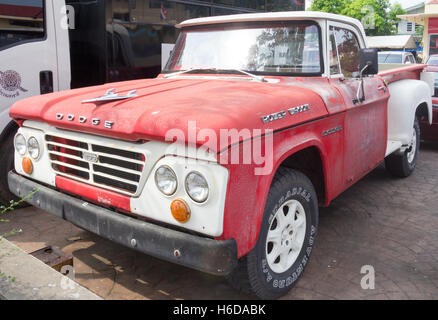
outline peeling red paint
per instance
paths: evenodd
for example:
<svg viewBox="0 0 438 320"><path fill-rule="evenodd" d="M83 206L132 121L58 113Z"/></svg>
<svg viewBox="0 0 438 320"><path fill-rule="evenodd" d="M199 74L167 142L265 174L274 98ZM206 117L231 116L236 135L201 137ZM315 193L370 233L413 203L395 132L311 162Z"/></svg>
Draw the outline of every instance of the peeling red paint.
<svg viewBox="0 0 438 320"><path fill-rule="evenodd" d="M365 102L354 102L360 81L356 79L347 79L315 77L309 78L295 78L279 77L277 83L261 83L250 81L242 76L232 80L228 79L206 80L201 75L175 80L165 79L161 76L156 79L132 81L45 95L20 101L11 108L10 115L16 119L28 119L42 121L59 128L101 135L130 141L163 140L169 129L181 129L188 138L188 121L196 121L197 130L211 129L219 136L220 129L270 129L274 131L273 170L271 174L258 176L253 173L256 165L229 164L223 161L224 151L242 147L242 143L225 146L217 144L216 151L220 163L227 167L230 176L226 198L223 239L234 238L238 244L238 255L242 256L251 250L256 243L266 201L271 184L277 169L288 157L305 148L315 148L321 157L324 179L325 195L323 205L328 205L332 200L374 168L384 159L387 139L387 107L389 92L378 88L385 85L383 78L388 82L403 78L418 78L423 66L414 66L385 72L378 76L365 78ZM57 176L56 183L59 188L102 204L129 210L129 197L71 181ZM126 93L136 88L138 97L124 101L112 102L99 106L81 101L102 96L109 88L116 88L116 93ZM56 120L56 113L80 115L89 119L98 118L115 122L112 129L94 126L89 122L82 124L76 121ZM288 116L264 124L261 117L306 104L311 108L307 111ZM198 140L198 145L206 141Z"/></svg>

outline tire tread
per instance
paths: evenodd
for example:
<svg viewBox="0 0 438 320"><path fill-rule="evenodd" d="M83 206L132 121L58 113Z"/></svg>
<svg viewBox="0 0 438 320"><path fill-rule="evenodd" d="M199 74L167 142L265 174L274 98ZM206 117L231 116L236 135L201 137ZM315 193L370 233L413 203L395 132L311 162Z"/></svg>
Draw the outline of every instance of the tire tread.
<svg viewBox="0 0 438 320"><path fill-rule="evenodd" d="M226 278L232 287L239 291L247 294L254 295L261 299L270 300L279 298L282 294L275 294L267 291L263 286L259 280L257 272L253 271L257 269L257 259L253 249L245 257L240 258L237 268ZM267 204L273 197L273 195L281 193L284 189L289 187L291 181L300 182L312 188L312 184L309 178L301 172L285 167L280 167L276 173L269 191Z"/></svg>

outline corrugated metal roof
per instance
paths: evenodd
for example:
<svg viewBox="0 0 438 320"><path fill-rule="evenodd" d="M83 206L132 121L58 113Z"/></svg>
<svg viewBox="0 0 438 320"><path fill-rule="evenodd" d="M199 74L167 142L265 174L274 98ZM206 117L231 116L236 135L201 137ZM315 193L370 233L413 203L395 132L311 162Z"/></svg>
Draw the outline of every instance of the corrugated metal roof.
<svg viewBox="0 0 438 320"><path fill-rule="evenodd" d="M391 36L379 36L367 37L368 47L373 48L377 48L400 49L416 49L417 46L412 35L395 35Z"/></svg>

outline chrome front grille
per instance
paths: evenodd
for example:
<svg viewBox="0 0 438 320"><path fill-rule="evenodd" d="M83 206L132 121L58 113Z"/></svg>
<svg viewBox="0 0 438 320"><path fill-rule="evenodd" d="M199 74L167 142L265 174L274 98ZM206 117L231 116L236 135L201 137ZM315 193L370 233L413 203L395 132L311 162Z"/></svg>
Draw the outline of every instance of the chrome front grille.
<svg viewBox="0 0 438 320"><path fill-rule="evenodd" d="M57 174L92 184L96 186L131 195L137 192L145 164L145 157L142 153L89 143L82 141L50 135L46 135L45 138L52 168Z"/></svg>

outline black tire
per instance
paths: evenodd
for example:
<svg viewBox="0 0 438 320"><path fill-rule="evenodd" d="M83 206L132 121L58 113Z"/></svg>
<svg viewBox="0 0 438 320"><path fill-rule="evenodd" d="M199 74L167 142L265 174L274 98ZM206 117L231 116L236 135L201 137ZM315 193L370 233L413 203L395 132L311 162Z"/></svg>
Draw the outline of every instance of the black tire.
<svg viewBox="0 0 438 320"><path fill-rule="evenodd" d="M420 147L420 127L418 119L416 117L414 124L414 129L416 133L416 138L414 154L413 159L409 162L409 155L413 147L411 147L402 154L394 153L385 158L385 167L393 176L403 178L410 176L415 169Z"/></svg>
<svg viewBox="0 0 438 320"><path fill-rule="evenodd" d="M308 262L312 251L317 231L318 221L318 203L316 193L310 180L303 173L287 168L280 168L273 181L265 208L259 236L256 246L244 257L239 260L239 265L228 277L230 284L235 288L244 292L253 294L261 299L276 299L288 293L303 273L304 269ZM286 202L290 202L290 200L295 200L299 202L304 210L306 220L304 241L297 257L292 264L285 272L277 273L272 270L267 260L267 254L269 243L267 240L268 231L273 225L276 213ZM284 215L288 217L289 211Z"/></svg>
<svg viewBox="0 0 438 320"><path fill-rule="evenodd" d="M14 146L13 139L15 135L16 131L14 130L6 136L4 141L0 145L0 201L2 205L9 206L10 200L18 201L19 199L9 191L8 181L7 180L8 172L14 169ZM24 203L19 206L22 207L27 206Z"/></svg>

